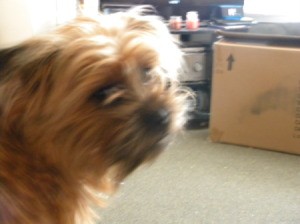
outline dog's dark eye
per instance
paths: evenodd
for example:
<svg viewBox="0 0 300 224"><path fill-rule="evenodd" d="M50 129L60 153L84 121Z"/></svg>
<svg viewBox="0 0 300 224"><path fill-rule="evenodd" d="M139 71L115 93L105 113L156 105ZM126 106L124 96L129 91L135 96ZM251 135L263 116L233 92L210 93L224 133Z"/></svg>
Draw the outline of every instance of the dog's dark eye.
<svg viewBox="0 0 300 224"><path fill-rule="evenodd" d="M141 74L141 78L142 82L146 84L147 83L151 80L151 70L153 69L146 67L144 69L143 67Z"/></svg>
<svg viewBox="0 0 300 224"><path fill-rule="evenodd" d="M119 97L121 92L124 88L121 87L123 86L115 85L110 85L105 87L104 87L98 90L92 94L91 98L95 101L99 103L103 103L104 105L109 104L120 98Z"/></svg>

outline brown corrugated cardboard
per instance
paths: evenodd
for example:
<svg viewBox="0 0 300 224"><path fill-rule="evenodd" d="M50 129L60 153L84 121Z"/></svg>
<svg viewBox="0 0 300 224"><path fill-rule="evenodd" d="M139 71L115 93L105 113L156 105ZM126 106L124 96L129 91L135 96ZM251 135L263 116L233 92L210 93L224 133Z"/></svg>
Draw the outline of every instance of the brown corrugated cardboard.
<svg viewBox="0 0 300 224"><path fill-rule="evenodd" d="M211 114L210 127L210 138L216 142L230 143L258 148L280 151L284 152L300 154L300 47L296 47L288 46L290 41L279 43L282 46L271 46L253 39L247 42L247 35L242 35L241 40L230 38L226 38L214 44L214 65L212 89Z"/></svg>

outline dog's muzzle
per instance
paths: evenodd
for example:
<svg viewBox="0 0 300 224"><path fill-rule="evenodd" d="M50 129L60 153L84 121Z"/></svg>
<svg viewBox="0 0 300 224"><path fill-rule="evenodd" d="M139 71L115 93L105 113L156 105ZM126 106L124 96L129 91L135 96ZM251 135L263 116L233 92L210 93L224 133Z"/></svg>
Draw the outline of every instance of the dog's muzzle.
<svg viewBox="0 0 300 224"><path fill-rule="evenodd" d="M171 116L170 112L166 109L165 108L161 108L156 110L152 110L142 111L141 114L141 118L143 123L148 130L153 131L158 131L163 133L167 132L169 126L171 121Z"/></svg>

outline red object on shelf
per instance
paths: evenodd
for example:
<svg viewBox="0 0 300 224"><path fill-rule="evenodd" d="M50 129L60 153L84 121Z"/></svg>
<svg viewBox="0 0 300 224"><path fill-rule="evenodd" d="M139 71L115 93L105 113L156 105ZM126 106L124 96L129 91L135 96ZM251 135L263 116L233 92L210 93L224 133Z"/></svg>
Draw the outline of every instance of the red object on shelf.
<svg viewBox="0 0 300 224"><path fill-rule="evenodd" d="M192 30L197 29L200 27L200 21L186 21L186 29Z"/></svg>
<svg viewBox="0 0 300 224"><path fill-rule="evenodd" d="M182 26L182 20L181 16L171 16L170 18L169 25L171 29L173 29L180 30Z"/></svg>
<svg viewBox="0 0 300 224"><path fill-rule="evenodd" d="M186 17L186 29L192 30L197 29L198 29L198 28L200 24L198 16L198 12L194 11L189 11L191 12L187 12Z"/></svg>

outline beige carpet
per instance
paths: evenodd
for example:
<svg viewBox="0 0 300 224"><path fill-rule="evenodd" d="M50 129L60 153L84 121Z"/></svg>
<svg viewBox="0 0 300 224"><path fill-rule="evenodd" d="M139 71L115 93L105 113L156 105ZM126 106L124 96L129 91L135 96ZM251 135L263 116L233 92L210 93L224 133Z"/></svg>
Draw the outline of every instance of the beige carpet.
<svg viewBox="0 0 300 224"><path fill-rule="evenodd" d="M191 130L178 137L175 143L150 167L143 167L130 176L117 194L110 201L110 206L101 212L102 220L99 224L300 224L300 156L247 148L230 145L211 143L208 138L208 129L201 130Z"/></svg>

